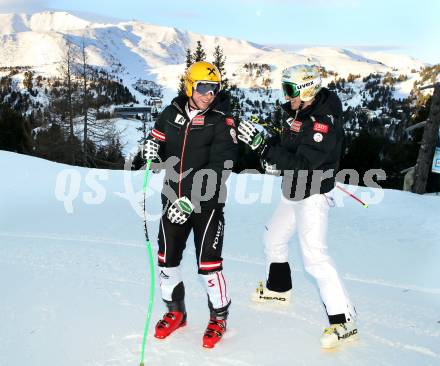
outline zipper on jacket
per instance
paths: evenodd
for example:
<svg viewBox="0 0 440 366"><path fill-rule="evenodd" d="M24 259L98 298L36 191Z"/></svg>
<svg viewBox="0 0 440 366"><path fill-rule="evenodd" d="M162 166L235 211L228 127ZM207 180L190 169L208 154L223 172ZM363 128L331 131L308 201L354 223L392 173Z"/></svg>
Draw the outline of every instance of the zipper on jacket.
<svg viewBox="0 0 440 366"><path fill-rule="evenodd" d="M180 165L179 184L179 198L183 197L182 196L181 191L182 184L183 166L184 157L185 151L186 141L190 124L191 124L191 121L188 121L185 131L183 143L182 148L181 158Z"/></svg>

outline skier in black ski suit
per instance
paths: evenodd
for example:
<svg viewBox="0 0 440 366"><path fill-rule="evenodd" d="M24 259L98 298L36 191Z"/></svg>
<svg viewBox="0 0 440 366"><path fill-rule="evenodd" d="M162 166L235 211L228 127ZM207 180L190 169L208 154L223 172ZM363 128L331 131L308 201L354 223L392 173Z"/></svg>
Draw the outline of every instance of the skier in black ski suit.
<svg viewBox="0 0 440 366"><path fill-rule="evenodd" d="M335 186L335 176L339 167L344 134L340 118L342 113L341 101L336 94L321 86L321 79L318 67L309 65L296 65L283 71L282 86L287 102L282 107L282 130L280 140L272 139L265 140L250 121L242 121L238 127L239 134L238 138L248 144L261 158L263 167L268 174L283 175L282 190L282 199L268 224L264 236L266 260L266 284L259 287L253 297L256 302L289 302L292 288L291 272L288 260L288 243L294 232L298 231L305 269L317 282L322 300L325 306L330 324L321 337L321 345L325 348L334 347L357 336L357 330L355 322L356 314L334 264L327 252L327 229L329 208L332 201L331 192Z"/></svg>
<svg viewBox="0 0 440 366"><path fill-rule="evenodd" d="M197 260L198 271L206 287L210 312L210 321L203 338L203 347L212 348L219 341L225 330L230 298L222 268L222 254L224 227L224 218L223 209L226 196L225 182L237 158L238 148L234 121L230 115L230 100L221 90L221 79L219 71L213 64L204 61L194 63L189 67L185 77L186 95L175 98L170 105L166 107L159 117L145 146L146 159L160 159L165 162L166 168L162 198L164 212L160 224L158 241L159 245L158 260L162 297L168 309L162 320L157 323L155 337L164 338L180 327L186 324L186 311L184 301L185 291L180 272L180 264L189 234L193 229Z"/></svg>

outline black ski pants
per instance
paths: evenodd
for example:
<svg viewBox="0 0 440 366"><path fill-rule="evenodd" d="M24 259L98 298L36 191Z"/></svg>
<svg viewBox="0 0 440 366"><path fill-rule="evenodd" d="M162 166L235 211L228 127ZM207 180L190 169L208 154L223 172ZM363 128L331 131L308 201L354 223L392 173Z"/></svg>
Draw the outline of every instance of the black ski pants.
<svg viewBox="0 0 440 366"><path fill-rule="evenodd" d="M202 209L200 213L193 212L187 221L183 225L171 223L166 216L166 211L161 219L158 238L159 249L158 254L158 263L159 267L176 267L180 264L189 234L193 229L198 269L198 274L205 274L222 270L222 263L223 259L221 256L223 244L224 230L224 218L223 207L212 209Z"/></svg>

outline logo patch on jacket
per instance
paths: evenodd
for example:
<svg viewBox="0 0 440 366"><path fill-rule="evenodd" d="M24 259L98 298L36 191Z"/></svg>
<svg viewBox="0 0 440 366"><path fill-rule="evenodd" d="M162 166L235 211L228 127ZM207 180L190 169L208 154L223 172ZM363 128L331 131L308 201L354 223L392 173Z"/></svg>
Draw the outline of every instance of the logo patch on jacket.
<svg viewBox="0 0 440 366"><path fill-rule="evenodd" d="M329 126L326 124L321 123L317 122L315 122L313 126L313 131L315 131L321 133L328 133L329 129Z"/></svg>
<svg viewBox="0 0 440 366"><path fill-rule="evenodd" d="M229 117L227 117L226 120L226 125L230 126L231 127L235 127L235 123L233 118Z"/></svg>
<svg viewBox="0 0 440 366"><path fill-rule="evenodd" d="M318 143L322 142L323 138L323 135L320 133L315 133L313 136L314 141Z"/></svg>
<svg viewBox="0 0 440 366"><path fill-rule="evenodd" d="M291 122L290 126L290 130L294 132L299 133L301 129L302 125L302 122L297 120L295 120Z"/></svg>
<svg viewBox="0 0 440 366"><path fill-rule="evenodd" d="M185 121L185 117L179 114L177 114L177 115L174 122L180 125L184 125Z"/></svg>
<svg viewBox="0 0 440 366"><path fill-rule="evenodd" d="M192 124L195 126L203 126L204 124L204 122L205 116L201 115L199 115L195 116L192 120Z"/></svg>

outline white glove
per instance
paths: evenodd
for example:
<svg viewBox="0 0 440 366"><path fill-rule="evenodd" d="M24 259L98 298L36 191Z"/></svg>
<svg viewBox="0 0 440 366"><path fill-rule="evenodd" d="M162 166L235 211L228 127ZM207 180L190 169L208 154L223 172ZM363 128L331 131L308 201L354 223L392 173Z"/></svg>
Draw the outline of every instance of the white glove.
<svg viewBox="0 0 440 366"><path fill-rule="evenodd" d="M256 150L264 141L263 137L258 131L253 123L248 121L241 121L238 127L238 133L239 131L238 139L242 141L250 146L252 150Z"/></svg>
<svg viewBox="0 0 440 366"><path fill-rule="evenodd" d="M144 157L147 161L148 160L154 161L158 159L159 155L159 151L160 145L155 141L150 139L148 140L147 140L144 146L143 153L144 151Z"/></svg>
<svg viewBox="0 0 440 366"><path fill-rule="evenodd" d="M181 197L176 200L167 210L167 216L171 223L184 224L188 219L192 213L194 209L194 207L190 200L186 197Z"/></svg>
<svg viewBox="0 0 440 366"><path fill-rule="evenodd" d="M271 175L280 176L281 174L281 170L278 170L276 166L276 164L270 163L266 160L262 159L261 160L260 159L261 165L264 170L266 174Z"/></svg>

